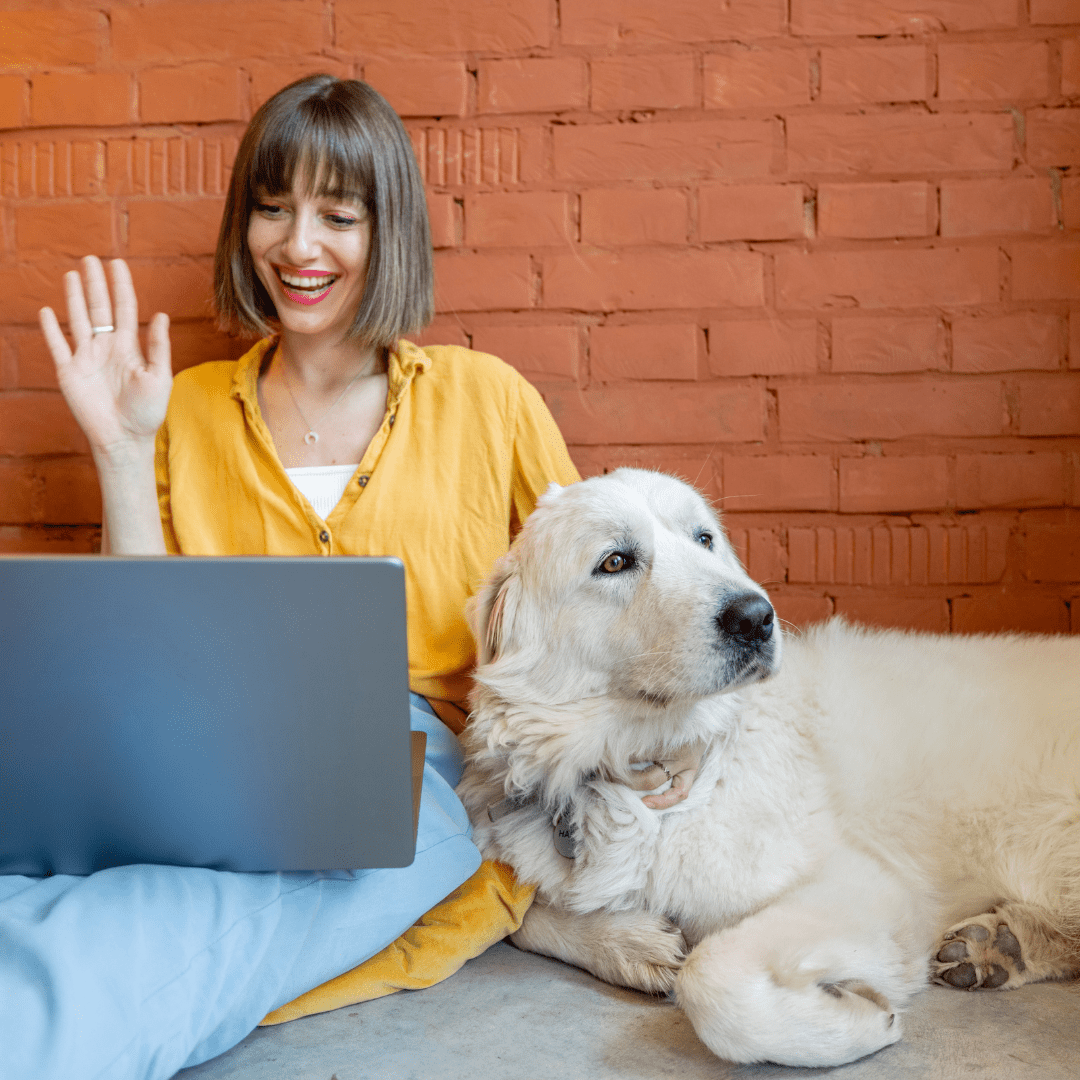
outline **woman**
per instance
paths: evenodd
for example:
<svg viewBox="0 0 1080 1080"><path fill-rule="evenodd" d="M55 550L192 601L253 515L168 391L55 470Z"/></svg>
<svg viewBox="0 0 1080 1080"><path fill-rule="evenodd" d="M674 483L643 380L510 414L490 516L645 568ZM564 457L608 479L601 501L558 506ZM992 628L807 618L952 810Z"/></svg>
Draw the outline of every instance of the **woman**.
<svg viewBox="0 0 1080 1080"><path fill-rule="evenodd" d="M73 353L50 308L40 316L65 396L91 444L103 498L103 551L115 554L391 554L406 564L413 727L427 731L429 751L416 862L405 870L309 875L246 875L167 867L120 867L84 878L0 879L0 929L26 943L0 971L16 1025L0 1017L0 1045L19 1062L15 1076L169 1076L235 1045L269 1012L379 953L339 990L277 1016L281 1019L441 978L518 924L532 894L497 867L481 862L455 794L472 646L461 611L549 482L569 483L578 478L557 430L537 392L501 361L459 348L418 348L402 339L431 320L432 263L424 194L407 135L391 108L365 84L315 75L284 89L257 111L240 148L224 213L215 268L216 299L223 323L263 338L238 362L200 364L171 380L167 316L153 316L145 361L138 345L136 301L126 265L112 262L111 295L100 262L91 258L65 281ZM454 889L436 918L395 939ZM406 953L417 983L403 978ZM634 783L655 786L656 769Z"/></svg>

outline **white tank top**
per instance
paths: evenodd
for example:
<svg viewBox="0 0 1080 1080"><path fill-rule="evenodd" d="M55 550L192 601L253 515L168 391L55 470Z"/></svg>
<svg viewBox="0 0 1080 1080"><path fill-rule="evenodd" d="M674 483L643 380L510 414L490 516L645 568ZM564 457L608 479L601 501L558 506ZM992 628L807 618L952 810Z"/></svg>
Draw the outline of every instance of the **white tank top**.
<svg viewBox="0 0 1080 1080"><path fill-rule="evenodd" d="M286 469L287 474L294 485L308 500L317 514L325 520L340 500L350 480L358 468L358 464L300 467Z"/></svg>

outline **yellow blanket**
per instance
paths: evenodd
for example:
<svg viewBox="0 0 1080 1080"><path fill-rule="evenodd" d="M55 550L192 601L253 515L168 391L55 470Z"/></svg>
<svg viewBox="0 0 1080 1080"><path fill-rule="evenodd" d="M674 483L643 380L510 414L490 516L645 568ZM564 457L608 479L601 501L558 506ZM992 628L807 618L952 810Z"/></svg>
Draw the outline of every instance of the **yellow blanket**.
<svg viewBox="0 0 1080 1080"><path fill-rule="evenodd" d="M485 861L476 873L382 951L351 970L315 988L266 1016L260 1026L271 1025L381 997L403 989L418 989L432 985L454 974L463 964L519 928L536 890L517 881L508 865Z"/></svg>

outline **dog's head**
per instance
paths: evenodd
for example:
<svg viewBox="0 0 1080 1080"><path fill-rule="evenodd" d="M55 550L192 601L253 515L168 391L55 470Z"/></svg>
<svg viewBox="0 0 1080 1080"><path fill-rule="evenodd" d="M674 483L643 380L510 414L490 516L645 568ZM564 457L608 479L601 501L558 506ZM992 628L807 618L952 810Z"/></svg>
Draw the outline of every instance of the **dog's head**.
<svg viewBox="0 0 1080 1080"><path fill-rule="evenodd" d="M470 614L483 682L527 679L533 696L553 703L600 693L651 706L686 703L740 687L771 675L779 661L780 639L771 605L762 589L747 577L710 506L693 488L669 476L631 468L562 488L553 484L474 602Z"/></svg>

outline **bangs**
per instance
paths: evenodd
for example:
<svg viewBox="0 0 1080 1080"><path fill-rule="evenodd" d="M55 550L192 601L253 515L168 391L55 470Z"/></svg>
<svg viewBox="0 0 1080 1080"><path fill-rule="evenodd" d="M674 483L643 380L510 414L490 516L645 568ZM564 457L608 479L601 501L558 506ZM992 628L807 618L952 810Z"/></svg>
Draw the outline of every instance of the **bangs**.
<svg viewBox="0 0 1080 1080"><path fill-rule="evenodd" d="M255 152L249 177L249 198L254 199L261 195L282 196L297 188L307 196L360 201L371 211L374 207L374 164L369 141L354 119L331 100L311 98L300 108L275 117L276 123L269 124Z"/></svg>

